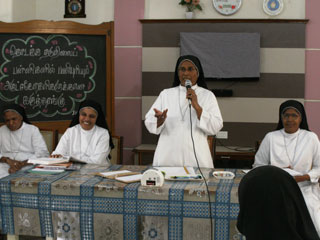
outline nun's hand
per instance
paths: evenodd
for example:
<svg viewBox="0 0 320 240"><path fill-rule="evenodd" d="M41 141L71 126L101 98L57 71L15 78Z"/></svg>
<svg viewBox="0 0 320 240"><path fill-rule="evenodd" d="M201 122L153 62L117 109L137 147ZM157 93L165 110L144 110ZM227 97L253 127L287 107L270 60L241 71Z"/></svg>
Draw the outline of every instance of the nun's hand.
<svg viewBox="0 0 320 240"><path fill-rule="evenodd" d="M310 181L310 176L307 174L300 176L294 176L294 177L296 181L297 182Z"/></svg>
<svg viewBox="0 0 320 240"><path fill-rule="evenodd" d="M167 117L167 113L168 109L166 109L162 112L159 110L155 108L154 107L155 116L157 119L157 128L161 126L165 121Z"/></svg>
<svg viewBox="0 0 320 240"><path fill-rule="evenodd" d="M50 158L62 158L63 156L59 154L53 154L55 155L50 155Z"/></svg>
<svg viewBox="0 0 320 240"><path fill-rule="evenodd" d="M14 173L19 170L24 166L24 163L20 161L12 160L14 159L7 158L7 160L6 161L9 166L10 166L9 171L10 174Z"/></svg>
<svg viewBox="0 0 320 240"><path fill-rule="evenodd" d="M198 119L200 120L202 112L202 107L199 105L196 93L192 88L187 89L186 98L191 100L191 104L192 106L196 111Z"/></svg>

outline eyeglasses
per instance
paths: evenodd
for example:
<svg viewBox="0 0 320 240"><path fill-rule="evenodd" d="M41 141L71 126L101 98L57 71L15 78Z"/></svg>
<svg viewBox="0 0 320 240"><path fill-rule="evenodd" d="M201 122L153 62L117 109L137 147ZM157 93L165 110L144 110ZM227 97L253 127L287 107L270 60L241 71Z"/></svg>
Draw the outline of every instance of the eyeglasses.
<svg viewBox="0 0 320 240"><path fill-rule="evenodd" d="M284 113L286 114L282 114L282 118L286 120L288 120L290 117L294 120L298 119L300 116L300 115L294 113L290 114L288 113Z"/></svg>
<svg viewBox="0 0 320 240"><path fill-rule="evenodd" d="M186 67L181 67L180 66L179 71L183 72L183 73L187 71L192 72L197 70L193 67L184 68Z"/></svg>

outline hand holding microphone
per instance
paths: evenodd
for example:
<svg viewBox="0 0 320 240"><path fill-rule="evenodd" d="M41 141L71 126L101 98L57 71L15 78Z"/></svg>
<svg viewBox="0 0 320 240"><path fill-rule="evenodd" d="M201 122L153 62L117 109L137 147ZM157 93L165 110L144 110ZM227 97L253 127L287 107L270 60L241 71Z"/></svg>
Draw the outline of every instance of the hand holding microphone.
<svg viewBox="0 0 320 240"><path fill-rule="evenodd" d="M187 91L186 94L186 98L188 99L189 103L190 106L194 101L197 101L197 97L195 92L192 88L192 82L188 79L186 79L185 82L185 86Z"/></svg>
<svg viewBox="0 0 320 240"><path fill-rule="evenodd" d="M193 105L192 106L196 111L199 121L202 113L202 108L199 104L197 98L197 94L196 96L195 90L192 89L192 82L188 79L186 79L185 82L185 86L187 91L186 94L186 98L187 98L189 102L189 106Z"/></svg>

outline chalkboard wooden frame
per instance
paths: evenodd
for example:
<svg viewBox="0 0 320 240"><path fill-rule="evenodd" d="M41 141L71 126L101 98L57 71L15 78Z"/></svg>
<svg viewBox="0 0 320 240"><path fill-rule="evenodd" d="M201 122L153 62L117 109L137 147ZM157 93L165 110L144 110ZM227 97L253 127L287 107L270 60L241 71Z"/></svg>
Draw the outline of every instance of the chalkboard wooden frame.
<svg viewBox="0 0 320 240"><path fill-rule="evenodd" d="M30 21L13 23L0 22L0 38L2 34L12 34L10 33L19 34L55 34L78 35L96 35L105 37L105 47L106 51L105 55L106 83L105 95L106 95L105 111L107 120L110 129L114 134L114 22L102 23L98 25L91 25L68 21L55 21L35 20ZM69 125L71 121L54 121L32 122L37 126L42 129L54 130L60 133L63 133Z"/></svg>

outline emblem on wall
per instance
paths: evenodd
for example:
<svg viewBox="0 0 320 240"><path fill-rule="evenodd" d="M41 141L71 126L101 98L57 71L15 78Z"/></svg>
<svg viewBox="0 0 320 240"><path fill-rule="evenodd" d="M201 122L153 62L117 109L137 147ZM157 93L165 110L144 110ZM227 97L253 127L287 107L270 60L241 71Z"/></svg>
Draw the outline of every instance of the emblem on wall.
<svg viewBox="0 0 320 240"><path fill-rule="evenodd" d="M86 17L85 10L85 0L65 0L65 13L64 18L84 18Z"/></svg>
<svg viewBox="0 0 320 240"><path fill-rule="evenodd" d="M240 9L242 2L242 0L213 0L213 5L217 12L223 15L231 15L235 13Z"/></svg>
<svg viewBox="0 0 320 240"><path fill-rule="evenodd" d="M263 5L263 9L266 14L273 16L275 16L281 13L284 5L283 0L264 0Z"/></svg>

